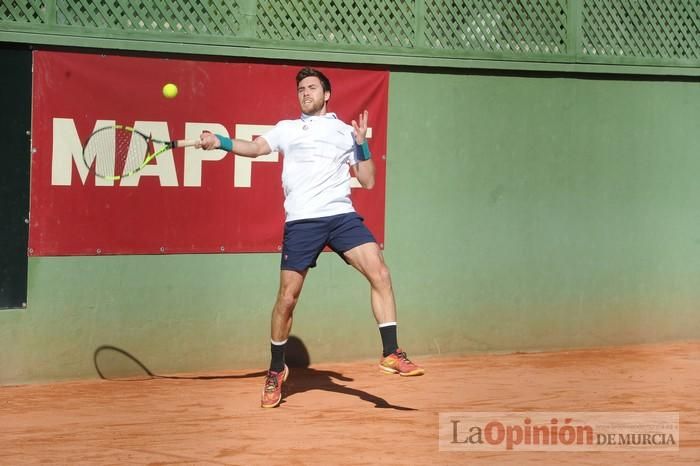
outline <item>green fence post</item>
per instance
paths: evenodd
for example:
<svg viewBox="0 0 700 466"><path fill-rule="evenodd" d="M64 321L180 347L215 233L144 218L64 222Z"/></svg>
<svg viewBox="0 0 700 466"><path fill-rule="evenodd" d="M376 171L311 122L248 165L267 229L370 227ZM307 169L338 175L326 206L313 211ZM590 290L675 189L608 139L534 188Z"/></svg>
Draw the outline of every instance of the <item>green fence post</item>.
<svg viewBox="0 0 700 466"><path fill-rule="evenodd" d="M256 28L257 18L256 16L257 12L257 0L241 0L240 4L241 12L240 37L246 39L253 39L257 38Z"/></svg>
<svg viewBox="0 0 700 466"><path fill-rule="evenodd" d="M425 34L425 17L426 13L425 8L425 4L424 0L416 0L414 6L414 10L416 22L415 27L415 48L419 49L426 47Z"/></svg>
<svg viewBox="0 0 700 466"><path fill-rule="evenodd" d="M567 49L566 54L574 58L577 63L582 53L582 20L583 2L587 0L568 0L567 11L568 9L567 20L567 41L566 45Z"/></svg>
<svg viewBox="0 0 700 466"><path fill-rule="evenodd" d="M56 16L56 0L46 0L46 8L44 20L46 25L48 25L50 29L57 23Z"/></svg>

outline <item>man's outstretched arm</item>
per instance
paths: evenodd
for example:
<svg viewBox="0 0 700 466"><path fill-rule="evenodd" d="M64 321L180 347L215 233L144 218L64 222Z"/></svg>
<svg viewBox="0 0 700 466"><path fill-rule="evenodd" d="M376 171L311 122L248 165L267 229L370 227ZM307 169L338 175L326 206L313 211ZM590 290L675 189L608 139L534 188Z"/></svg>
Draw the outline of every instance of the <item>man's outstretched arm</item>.
<svg viewBox="0 0 700 466"><path fill-rule="evenodd" d="M232 139L206 131L201 133L198 145L196 147L208 150L221 149L241 156L254 158L263 155L269 154L271 149L267 141L262 137L257 137L254 141L250 141L238 139Z"/></svg>

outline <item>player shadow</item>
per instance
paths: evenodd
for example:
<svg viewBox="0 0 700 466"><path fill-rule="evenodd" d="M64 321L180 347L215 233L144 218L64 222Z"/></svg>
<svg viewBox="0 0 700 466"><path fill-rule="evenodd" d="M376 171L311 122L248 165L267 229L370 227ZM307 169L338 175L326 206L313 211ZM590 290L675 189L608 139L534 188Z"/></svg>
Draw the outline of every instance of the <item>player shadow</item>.
<svg viewBox="0 0 700 466"><path fill-rule="evenodd" d="M391 404L382 398L367 392L341 384L336 382L351 382L355 380L333 371L315 369L310 367L310 357L305 345L298 337L290 336L288 340L286 349L285 362L290 368L291 377L284 385L284 396L282 403L288 398L297 394L313 390L320 390L354 396L366 402L373 403L376 408L385 409L393 409L405 411L416 411L412 408ZM136 357L127 351L112 345L102 345L95 350L93 358L94 367L99 377L104 380L115 381L143 381L157 379L192 380L239 379L264 377L268 371L258 371L244 374L232 375L208 375L186 376L160 375L153 372L142 362Z"/></svg>
<svg viewBox="0 0 700 466"><path fill-rule="evenodd" d="M380 397L359 389L354 388L337 383L336 381L345 382L352 382L354 379L345 376L335 371L321 370L310 368L295 368L290 370L290 377L283 387L284 391L284 397L281 403L285 403L289 398L297 394L315 390L319 390L353 396L373 404L375 408L386 409L392 409L404 411L414 411L417 409L392 404Z"/></svg>
<svg viewBox="0 0 700 466"><path fill-rule="evenodd" d="M395 405L388 402L382 398L367 392L341 384L336 382L352 382L353 379L335 371L319 370L310 367L310 357L307 349L303 342L296 336L290 336L287 340L285 362L290 368L290 379L283 385L284 393L283 404L289 398L297 394L313 390L320 390L352 396L374 404L375 408L386 409L393 409L407 411L416 411L413 408Z"/></svg>
<svg viewBox="0 0 700 466"><path fill-rule="evenodd" d="M225 379L239 379L261 377L266 375L267 371L259 371L245 374L233 375L213 375L185 376L161 375L153 373L150 369L137 358L125 350L111 345L102 345L95 350L93 357L94 366L99 377L104 380L117 381L138 381L158 379L206 380ZM110 357L113 367L108 368L110 365ZM114 375L107 374L110 370ZM114 359L116 355L118 359Z"/></svg>

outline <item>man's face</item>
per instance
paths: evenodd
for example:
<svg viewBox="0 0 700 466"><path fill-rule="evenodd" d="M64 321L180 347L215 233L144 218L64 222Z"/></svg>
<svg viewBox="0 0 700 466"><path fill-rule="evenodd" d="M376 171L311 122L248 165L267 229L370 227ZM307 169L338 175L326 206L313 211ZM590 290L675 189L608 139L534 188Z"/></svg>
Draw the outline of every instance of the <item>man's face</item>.
<svg viewBox="0 0 700 466"><path fill-rule="evenodd" d="M324 92L322 85L318 77L314 76L309 76L300 81L297 89L300 106L303 113L309 115L321 115L325 113L326 103L330 96L330 92Z"/></svg>

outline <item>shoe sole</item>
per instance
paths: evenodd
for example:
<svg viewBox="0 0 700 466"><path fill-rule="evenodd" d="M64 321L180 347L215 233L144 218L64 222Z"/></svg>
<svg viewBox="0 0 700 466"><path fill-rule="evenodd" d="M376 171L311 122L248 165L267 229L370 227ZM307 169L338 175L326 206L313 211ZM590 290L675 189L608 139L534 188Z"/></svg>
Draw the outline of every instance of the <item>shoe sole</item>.
<svg viewBox="0 0 700 466"><path fill-rule="evenodd" d="M274 408L278 406L281 403L282 397L281 395L278 401L274 404L269 405L261 404L261 407L267 409ZM283 378L283 383L286 382L290 372L287 366L285 366L285 374Z"/></svg>
<svg viewBox="0 0 700 466"><path fill-rule="evenodd" d="M425 373L424 369L417 369L410 372L406 372L402 373L395 369L379 365L380 370L381 370L386 374L397 374L403 377L418 376L422 375Z"/></svg>

